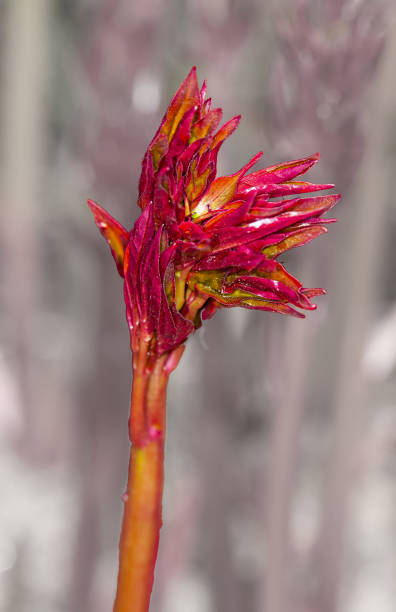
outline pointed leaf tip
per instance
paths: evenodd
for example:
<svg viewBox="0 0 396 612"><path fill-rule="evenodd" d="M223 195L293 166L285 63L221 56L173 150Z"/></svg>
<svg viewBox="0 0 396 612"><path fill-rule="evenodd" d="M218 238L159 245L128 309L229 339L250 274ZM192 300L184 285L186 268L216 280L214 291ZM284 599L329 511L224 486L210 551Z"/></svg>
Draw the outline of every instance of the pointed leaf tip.
<svg viewBox="0 0 396 612"><path fill-rule="evenodd" d="M163 119L160 130L167 138L169 143L171 141L180 122L187 111L194 107L199 105L200 99L200 91L198 85L196 72L196 68L194 65L180 86L173 98Z"/></svg>
<svg viewBox="0 0 396 612"><path fill-rule="evenodd" d="M101 233L109 245L119 273L123 278L124 272L123 267L125 250L129 239L129 234L127 230L103 208L98 204L92 200L88 199L87 203L94 217L95 222Z"/></svg>
<svg viewBox="0 0 396 612"><path fill-rule="evenodd" d="M213 137L213 141L211 147L213 149L220 145L223 141L229 137L237 128L239 124L241 119L241 115L237 115L224 124Z"/></svg>
<svg viewBox="0 0 396 612"><path fill-rule="evenodd" d="M259 152L244 166L238 171L232 175L216 178L212 183L193 211L191 216L195 221L210 211L214 211L219 209L232 199L237 190L238 184L242 176L262 157L263 153Z"/></svg>

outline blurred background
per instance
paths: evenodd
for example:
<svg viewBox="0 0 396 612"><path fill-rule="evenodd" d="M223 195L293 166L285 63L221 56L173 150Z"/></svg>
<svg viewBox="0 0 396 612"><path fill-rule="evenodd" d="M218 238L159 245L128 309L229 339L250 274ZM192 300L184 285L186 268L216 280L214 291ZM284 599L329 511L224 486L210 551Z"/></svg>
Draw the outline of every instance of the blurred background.
<svg viewBox="0 0 396 612"><path fill-rule="evenodd" d="M262 149L265 166L321 151L322 158L307 180L335 183L343 197L336 212L340 222L315 243L284 256L288 269L309 286L326 286L329 295L317 299L319 308L304 320L242 310L221 311L189 340L186 352L170 383L164 519L152 606L154 612L394 612L396 604L396 281L396 211L393 189L396 166L395 3L376 0L162 0L3 0L0 4L0 161L1 165L0 290L0 612L107 612L112 609L117 566L117 550L128 456L127 420L130 388L130 358L120 277L84 202L91 196L130 228L137 215L136 198L141 159L174 92L193 64L226 118L242 113L242 125L222 150L219 173L231 173Z"/></svg>

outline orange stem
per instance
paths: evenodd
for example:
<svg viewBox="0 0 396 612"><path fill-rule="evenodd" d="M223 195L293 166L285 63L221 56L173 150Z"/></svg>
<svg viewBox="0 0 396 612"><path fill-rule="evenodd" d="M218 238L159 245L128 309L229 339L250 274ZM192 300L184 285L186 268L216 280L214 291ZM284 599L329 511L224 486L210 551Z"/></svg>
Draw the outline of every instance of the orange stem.
<svg viewBox="0 0 396 612"><path fill-rule="evenodd" d="M125 503L119 549L119 570L114 612L147 612L149 607L159 540L159 534L162 523L162 497L164 473L164 446L165 436L166 390L170 372L176 363L170 360L169 354L162 356L153 363L148 362L148 344L143 342L133 357L133 366L134 372L131 399L131 412L129 423L131 446L127 489L123 497Z"/></svg>

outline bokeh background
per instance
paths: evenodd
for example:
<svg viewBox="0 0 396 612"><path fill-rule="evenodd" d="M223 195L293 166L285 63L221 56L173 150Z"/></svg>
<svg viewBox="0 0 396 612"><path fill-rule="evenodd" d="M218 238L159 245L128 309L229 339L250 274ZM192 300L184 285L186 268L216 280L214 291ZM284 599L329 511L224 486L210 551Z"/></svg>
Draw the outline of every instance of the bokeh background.
<svg viewBox="0 0 396 612"><path fill-rule="evenodd" d="M0 149L1 153L0 304L0 612L108 612L112 607L117 565L117 548L128 454L127 421L130 387L130 358L121 283L107 249L84 202L88 196L98 200L128 227L135 219L140 160L175 89L194 64L226 118L242 113L242 126L222 150L220 173L232 173L260 149L266 165L319 152L323 155L309 179L335 183L343 198L336 211L340 222L315 243L285 255L288 268L309 286L326 286L329 295L318 299L319 309L301 321L273 314L238 310L221 311L192 338L170 385L164 518L152 612L394 612L396 608L396 277L394 174L396 170L396 5L380 0L48 0L3 0L0 4Z"/></svg>

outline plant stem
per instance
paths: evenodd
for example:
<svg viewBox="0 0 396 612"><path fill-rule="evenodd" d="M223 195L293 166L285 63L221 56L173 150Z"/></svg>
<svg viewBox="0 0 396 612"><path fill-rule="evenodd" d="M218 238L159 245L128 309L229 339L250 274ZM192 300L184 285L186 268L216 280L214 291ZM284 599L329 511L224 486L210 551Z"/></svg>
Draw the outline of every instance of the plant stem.
<svg viewBox="0 0 396 612"><path fill-rule="evenodd" d="M148 358L148 343L142 342L138 351L133 354L133 378L129 427L131 446L127 489L122 499L125 503L119 549L119 570L114 612L148 612L159 540L159 533L162 522L162 498L164 471L164 446L165 436L166 390L170 372L174 367L167 367L169 360L169 354L162 356L150 364Z"/></svg>

